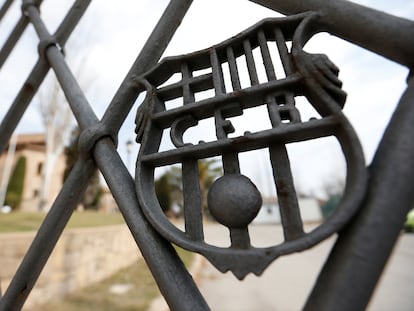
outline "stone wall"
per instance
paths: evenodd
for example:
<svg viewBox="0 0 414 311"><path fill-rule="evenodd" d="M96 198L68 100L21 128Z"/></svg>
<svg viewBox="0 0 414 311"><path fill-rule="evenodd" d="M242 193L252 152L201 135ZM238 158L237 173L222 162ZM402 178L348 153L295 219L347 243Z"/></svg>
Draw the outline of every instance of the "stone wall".
<svg viewBox="0 0 414 311"><path fill-rule="evenodd" d="M131 264L140 257L139 251L126 225L66 230L61 237L39 278L26 303L25 308L42 303L51 299L61 297L75 290L104 279L120 269ZM22 233L0 234L0 273L1 287L3 294L34 237L34 232Z"/></svg>

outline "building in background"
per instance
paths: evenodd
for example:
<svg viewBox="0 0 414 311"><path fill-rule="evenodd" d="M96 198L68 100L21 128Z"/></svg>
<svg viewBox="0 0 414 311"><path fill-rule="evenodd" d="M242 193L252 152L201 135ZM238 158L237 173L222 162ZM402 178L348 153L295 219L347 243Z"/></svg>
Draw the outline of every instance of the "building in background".
<svg viewBox="0 0 414 311"><path fill-rule="evenodd" d="M19 158L24 157L26 160L24 179L23 186L22 199L19 208L20 211L29 212L33 212L38 211L40 195L40 193L42 170L45 160L45 150L46 146L44 134L22 134L17 137L15 149L13 156L11 171L13 173L14 168ZM51 205L62 187L63 181L63 176L66 163L65 155L63 152L59 157L53 170L52 177L52 181L48 197L48 205ZM6 169L6 160L8 151L6 150L0 157L0 180L4 176Z"/></svg>
<svg viewBox="0 0 414 311"><path fill-rule="evenodd" d="M277 197L273 197L271 198L263 198L263 205L255 219L253 220L253 224L280 224L281 222L280 211L278 203ZM304 224L313 223L317 223L322 221L323 217L319 202L316 198L306 197L299 197L298 201L301 217Z"/></svg>

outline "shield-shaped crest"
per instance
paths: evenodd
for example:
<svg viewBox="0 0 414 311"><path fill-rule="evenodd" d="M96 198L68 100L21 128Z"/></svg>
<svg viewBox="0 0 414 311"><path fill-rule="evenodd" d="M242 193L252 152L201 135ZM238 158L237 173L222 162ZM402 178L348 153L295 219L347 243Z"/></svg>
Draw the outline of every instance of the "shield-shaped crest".
<svg viewBox="0 0 414 311"><path fill-rule="evenodd" d="M259 275L277 257L309 248L341 229L355 213L359 206L365 190L366 172L361 146L351 125L342 112L346 94L342 91L337 68L325 55L309 54L303 51L304 44L317 30L313 21L318 17L309 13L290 17L264 20L236 36L208 49L182 56L166 58L137 81L147 89L147 95L137 114L136 125L137 140L141 145L136 170L136 189L139 200L146 217L158 232L171 242L189 250L204 254L221 272L231 270L240 280L251 272ZM347 163L347 176L345 192L337 209L323 224L308 233L304 231L291 171L286 145L329 136L335 137L340 144ZM270 247L260 248L251 246L248 227L257 214L262 204L260 192L249 178L240 173L238 157L240 153L258 149L267 149L269 153L279 202L285 242ZM204 239L199 180L198 160L220 156L224 174L214 182L208 193L208 210L215 219L228 228L231 241L230 247L221 247L207 243ZM178 229L164 214L157 197L154 184L154 173L156 168L181 163L185 229ZM241 115L247 108L266 106L271 128L259 132L247 133L238 137L228 137L235 130L229 118ZM189 128L208 118L214 118L216 140L194 144L184 142L183 135ZM295 104L296 96L305 96L321 117L304 122ZM277 78L269 46L276 45L285 75ZM259 48L266 75L266 82L260 82L256 68L257 60L252 53ZM242 88L240 81L239 58L245 61L251 86ZM159 149L162 137L168 129L170 133L170 139L175 148L163 151ZM173 108L168 108L165 102L180 99L183 103ZM209 98L197 99L198 92L212 91ZM180 78L172 84L168 82L171 77L178 74ZM223 72L224 63L228 68L227 77ZM231 87L226 86L225 79L231 82Z"/></svg>

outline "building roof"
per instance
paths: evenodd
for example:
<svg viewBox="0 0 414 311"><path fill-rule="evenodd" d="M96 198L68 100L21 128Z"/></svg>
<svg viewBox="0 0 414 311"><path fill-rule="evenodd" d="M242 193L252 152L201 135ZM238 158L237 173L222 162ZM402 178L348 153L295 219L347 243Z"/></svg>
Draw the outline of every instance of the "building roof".
<svg viewBox="0 0 414 311"><path fill-rule="evenodd" d="M45 135L44 133L39 133L37 134L19 134L17 138L16 150L33 150L44 151L46 146ZM7 152L8 146L5 152Z"/></svg>
<svg viewBox="0 0 414 311"><path fill-rule="evenodd" d="M18 135L17 143L16 148L17 150L21 150L23 149L28 150L45 151L46 145L45 134L41 133L43 134L26 134Z"/></svg>

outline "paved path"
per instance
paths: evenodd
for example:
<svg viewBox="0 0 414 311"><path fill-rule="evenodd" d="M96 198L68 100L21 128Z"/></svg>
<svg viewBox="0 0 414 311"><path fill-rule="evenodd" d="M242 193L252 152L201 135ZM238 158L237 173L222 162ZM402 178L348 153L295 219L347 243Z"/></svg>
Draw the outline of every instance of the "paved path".
<svg viewBox="0 0 414 311"><path fill-rule="evenodd" d="M308 251L283 257L275 261L264 273L261 277L250 275L240 282L231 273L221 274L206 261L201 273L197 278L202 293L213 311L265 311L269 310L275 311L279 310L286 311L301 309L334 240L333 238ZM370 305L368 311L414 311L414 234L403 234L400 239L392 258ZM281 237L281 227L267 226L253 226L251 230L255 237L252 242L259 246L264 246L274 244L277 237ZM224 245L229 242L222 241L222 237L226 235L226 229L216 225L208 225L205 232L207 241L220 243Z"/></svg>

